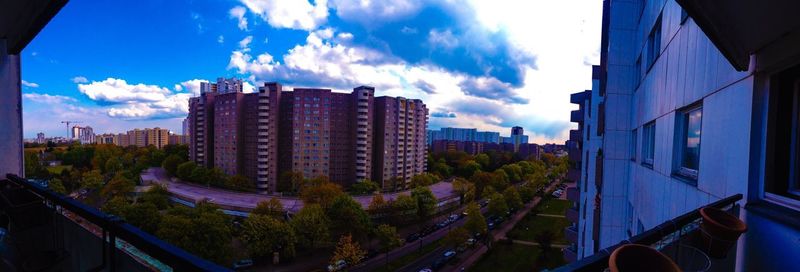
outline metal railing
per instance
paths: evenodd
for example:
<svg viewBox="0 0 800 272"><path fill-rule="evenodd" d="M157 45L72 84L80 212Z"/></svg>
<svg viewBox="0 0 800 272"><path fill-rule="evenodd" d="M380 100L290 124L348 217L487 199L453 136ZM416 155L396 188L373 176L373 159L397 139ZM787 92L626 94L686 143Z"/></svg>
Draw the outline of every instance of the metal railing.
<svg viewBox="0 0 800 272"><path fill-rule="evenodd" d="M625 244L637 244L653 246L660 250L665 246L680 239L682 235L698 227L701 216L698 208L667 221L638 235L632 237L617 244L601 250L590 256L558 268L554 271L591 271L595 272L605 270L608 266L608 261L611 254L615 249ZM737 194L703 206L706 207L713 207L722 209L734 205L743 198L742 194Z"/></svg>
<svg viewBox="0 0 800 272"><path fill-rule="evenodd" d="M71 198L62 195L40 185L11 174L6 174L7 181L23 188L42 198L43 202L56 209L61 209L69 211L102 228L104 237L108 242L104 251L109 253L109 263L103 260L103 266L110 271L115 271L114 256L116 249L116 238L121 239L148 255L169 266L175 271L231 271L231 269L220 266L214 263L196 256L184 250L166 242L136 227L125 222L118 217L106 214L95 208L86 205Z"/></svg>

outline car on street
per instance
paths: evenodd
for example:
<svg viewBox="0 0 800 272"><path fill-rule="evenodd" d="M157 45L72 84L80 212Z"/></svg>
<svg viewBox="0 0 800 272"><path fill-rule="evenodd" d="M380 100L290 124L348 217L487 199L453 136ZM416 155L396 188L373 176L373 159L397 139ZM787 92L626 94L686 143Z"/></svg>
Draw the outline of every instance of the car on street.
<svg viewBox="0 0 800 272"><path fill-rule="evenodd" d="M251 259L245 259L241 260L235 261L232 267L235 270L247 268L252 267L254 263L253 262Z"/></svg>
<svg viewBox="0 0 800 272"><path fill-rule="evenodd" d="M429 268L424 268L420 270L418 271L420 272L433 272L433 270Z"/></svg>
<svg viewBox="0 0 800 272"><path fill-rule="evenodd" d="M475 244L476 243L476 239L472 238L469 238L466 242L467 245L471 246Z"/></svg>
<svg viewBox="0 0 800 272"><path fill-rule="evenodd" d="M495 226L494 222L488 222L487 227L489 230L493 230L495 227Z"/></svg>
<svg viewBox="0 0 800 272"><path fill-rule="evenodd" d="M328 266L327 268L329 272L338 271L344 270L347 266L347 263L343 260L339 260L333 264Z"/></svg>
<svg viewBox="0 0 800 272"><path fill-rule="evenodd" d="M456 255L456 251L451 249L443 253L443 257L447 259L449 259L455 256Z"/></svg>

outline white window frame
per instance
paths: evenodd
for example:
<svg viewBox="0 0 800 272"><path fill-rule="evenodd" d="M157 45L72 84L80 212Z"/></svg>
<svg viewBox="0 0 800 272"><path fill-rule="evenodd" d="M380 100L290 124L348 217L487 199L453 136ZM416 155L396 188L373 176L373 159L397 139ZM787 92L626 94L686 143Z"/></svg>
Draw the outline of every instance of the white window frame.
<svg viewBox="0 0 800 272"><path fill-rule="evenodd" d="M652 167L654 162L655 154L655 138L656 124L655 120L652 121L642 126L642 133L641 164Z"/></svg>
<svg viewBox="0 0 800 272"><path fill-rule="evenodd" d="M703 108L702 104L698 103L676 111L675 136L675 152L673 153L674 157L674 174L679 176L696 182L698 177L700 161L698 156L698 164L697 169L692 169L684 166L683 161L686 150L686 144L688 133L686 126L688 126L688 115L691 113L699 110L702 114ZM701 116L700 124L701 134L701 138L700 143L702 143L702 115ZM702 145L698 146L698 155L699 156Z"/></svg>

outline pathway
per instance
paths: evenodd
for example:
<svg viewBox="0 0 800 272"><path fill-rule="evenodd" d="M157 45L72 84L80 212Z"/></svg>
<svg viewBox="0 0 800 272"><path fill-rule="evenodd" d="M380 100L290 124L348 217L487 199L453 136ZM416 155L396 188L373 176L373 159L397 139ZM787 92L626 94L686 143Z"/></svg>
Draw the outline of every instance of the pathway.
<svg viewBox="0 0 800 272"><path fill-rule="evenodd" d="M536 196L531 202L525 205L521 212L515 213L511 220L507 223L503 224L499 228L492 232L492 237L496 240L505 239L508 232L527 214L542 201L542 197ZM446 268L442 271L460 271L461 269L470 267L475 263L489 250L486 244L481 244L477 249L463 253L461 260L457 265L444 267ZM545 193L549 193L557 186L559 182L553 182L545 191Z"/></svg>
<svg viewBox="0 0 800 272"><path fill-rule="evenodd" d="M521 240L512 240L513 243L517 244L533 246L539 246L539 243ZM561 249L566 248L569 246L567 245L555 244L551 244L552 249L553 248L557 248Z"/></svg>

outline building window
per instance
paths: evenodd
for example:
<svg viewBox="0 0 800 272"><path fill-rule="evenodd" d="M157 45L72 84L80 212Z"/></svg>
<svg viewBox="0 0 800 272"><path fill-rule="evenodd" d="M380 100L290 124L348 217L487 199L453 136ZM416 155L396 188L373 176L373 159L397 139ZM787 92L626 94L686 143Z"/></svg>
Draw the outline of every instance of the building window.
<svg viewBox="0 0 800 272"><path fill-rule="evenodd" d="M701 133L702 127L702 105L696 105L677 112L676 115L676 161L675 174L692 180L696 180L698 176Z"/></svg>
<svg viewBox="0 0 800 272"><path fill-rule="evenodd" d="M770 78L771 86L769 101L766 142L766 154L764 183L765 199L771 202L800 211L800 66L795 67Z"/></svg>
<svg viewBox="0 0 800 272"><path fill-rule="evenodd" d="M642 165L653 166L655 143L655 121L653 121L644 125L642 131L643 134L642 139Z"/></svg>
<svg viewBox="0 0 800 272"><path fill-rule="evenodd" d="M647 70L649 71L660 53L661 41L661 17L660 14L648 36L646 47L647 57Z"/></svg>
<svg viewBox="0 0 800 272"><path fill-rule="evenodd" d="M631 161L636 161L636 157L637 151L636 149L637 145L637 129L633 129L631 133L630 152L630 157Z"/></svg>

